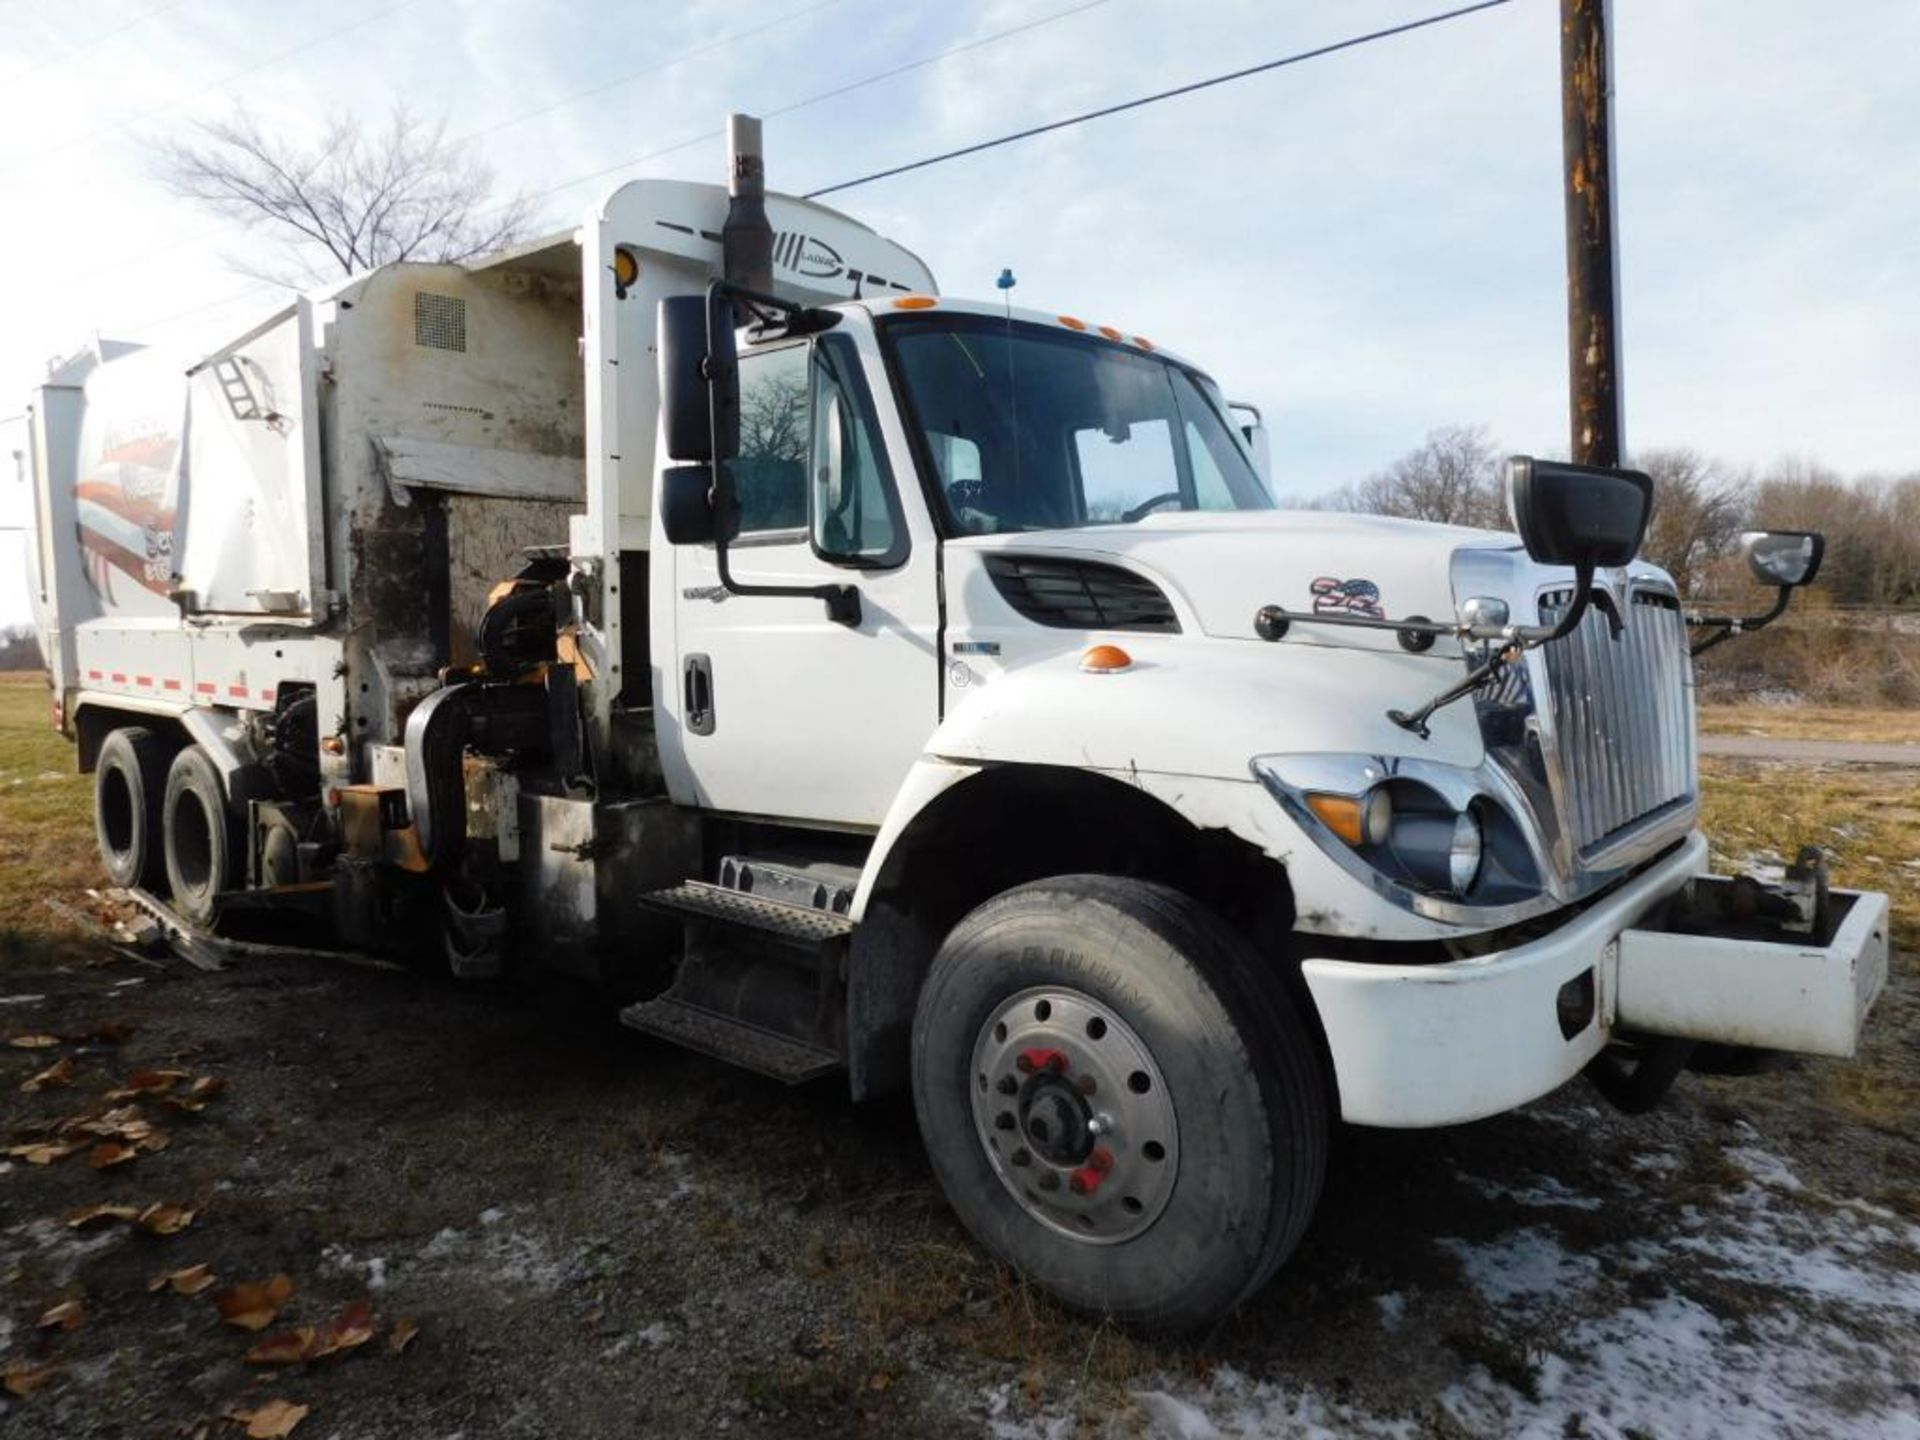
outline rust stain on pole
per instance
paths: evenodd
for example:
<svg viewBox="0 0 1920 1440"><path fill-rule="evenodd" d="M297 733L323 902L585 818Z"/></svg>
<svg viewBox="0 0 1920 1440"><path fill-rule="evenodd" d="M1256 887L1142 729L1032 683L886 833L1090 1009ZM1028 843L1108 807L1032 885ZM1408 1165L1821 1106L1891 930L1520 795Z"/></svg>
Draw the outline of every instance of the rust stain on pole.
<svg viewBox="0 0 1920 1440"><path fill-rule="evenodd" d="M1618 465L1622 446L1610 110L1611 65L1608 49L1608 0L1561 0L1561 45L1568 293L1571 453L1576 463Z"/></svg>

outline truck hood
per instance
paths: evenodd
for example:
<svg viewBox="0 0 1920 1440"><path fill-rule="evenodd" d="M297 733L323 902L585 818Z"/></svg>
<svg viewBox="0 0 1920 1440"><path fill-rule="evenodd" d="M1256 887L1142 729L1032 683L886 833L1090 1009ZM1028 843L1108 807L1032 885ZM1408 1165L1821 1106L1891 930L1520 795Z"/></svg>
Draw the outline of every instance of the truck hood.
<svg viewBox="0 0 1920 1440"><path fill-rule="evenodd" d="M1086 558L1117 564L1149 576L1169 595L1184 628L1221 638L1255 639L1254 616L1262 606L1276 604L1293 611L1448 620L1456 613L1450 578L1453 555L1462 548L1518 550L1518 540L1511 534L1382 517L1299 510L1223 513L1191 512L1149 516L1138 523L966 538L951 543L984 551ZM1290 640L1373 649L1399 649L1392 632L1328 626L1301 626ZM1432 654L1457 653L1457 648L1443 641Z"/></svg>

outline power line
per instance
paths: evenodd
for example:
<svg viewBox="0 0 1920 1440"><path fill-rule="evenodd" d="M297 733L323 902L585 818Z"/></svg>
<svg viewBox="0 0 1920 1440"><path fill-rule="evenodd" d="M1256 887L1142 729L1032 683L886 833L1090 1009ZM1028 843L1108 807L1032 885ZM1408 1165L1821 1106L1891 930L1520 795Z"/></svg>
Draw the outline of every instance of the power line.
<svg viewBox="0 0 1920 1440"><path fill-rule="evenodd" d="M170 0L149 9L131 19L97 34L59 54L33 62L0 78L0 83L15 83L44 69L67 63L80 54L123 32L180 7L187 0Z"/></svg>
<svg viewBox="0 0 1920 1440"><path fill-rule="evenodd" d="M805 193L805 198L812 199L1094 120L1385 39L1507 4L1510 0L1480 0L1476 3L1350 38L1174 88L1125 101L827 186Z"/></svg>
<svg viewBox="0 0 1920 1440"><path fill-rule="evenodd" d="M1085 0L1079 4L884 70L763 112L761 118L774 118L889 80L898 76L1071 17L1106 4L1110 0ZM536 200L650 160L656 159L723 137L724 129L714 129L575 177L518 199ZM1487 0L1487 3L1506 3L1506 0ZM491 208L505 208L505 203Z"/></svg>
<svg viewBox="0 0 1920 1440"><path fill-rule="evenodd" d="M0 175L7 175L124 129L138 122L217 90L223 90L238 80L273 66L418 2L413 0L394 1L361 17L246 66L200 88L172 97L161 104L122 119L0 169Z"/></svg>
<svg viewBox="0 0 1920 1440"><path fill-rule="evenodd" d="M729 45L845 3L845 0L817 0L817 2L760 24L722 36L673 57L580 90L540 107L465 133L456 143L474 140L566 107L582 99L614 89L650 74L654 74Z"/></svg>

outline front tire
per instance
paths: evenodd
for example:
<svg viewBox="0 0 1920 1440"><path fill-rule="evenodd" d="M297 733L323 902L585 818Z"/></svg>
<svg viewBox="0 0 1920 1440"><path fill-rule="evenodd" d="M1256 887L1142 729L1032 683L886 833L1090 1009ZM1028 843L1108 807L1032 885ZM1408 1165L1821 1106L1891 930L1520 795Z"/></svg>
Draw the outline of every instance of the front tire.
<svg viewBox="0 0 1920 1440"><path fill-rule="evenodd" d="M218 769L202 747L190 744L176 755L168 772L163 813L165 864L175 909L189 922L207 929L217 917L219 894L236 886L235 861L240 849Z"/></svg>
<svg viewBox="0 0 1920 1440"><path fill-rule="evenodd" d="M1191 1329L1214 1322L1258 1289L1296 1245L1318 1198L1325 1167L1329 1109L1315 1049L1293 1003L1262 958L1197 901L1167 887L1114 877L1068 876L1021 886L978 907L954 929L933 962L915 1012L912 1070L917 1113L933 1168L960 1219L983 1245L1072 1308L1156 1329Z"/></svg>

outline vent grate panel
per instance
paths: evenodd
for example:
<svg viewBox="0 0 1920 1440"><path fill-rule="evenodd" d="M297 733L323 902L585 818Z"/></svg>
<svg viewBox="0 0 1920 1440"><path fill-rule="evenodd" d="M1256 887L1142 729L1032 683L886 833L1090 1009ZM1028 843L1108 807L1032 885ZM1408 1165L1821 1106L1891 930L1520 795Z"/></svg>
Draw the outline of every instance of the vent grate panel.
<svg viewBox="0 0 1920 1440"><path fill-rule="evenodd" d="M986 569L1002 598L1027 619L1055 628L1178 633L1181 627L1169 600L1155 584L1136 573L1114 565L1068 559L993 555L985 558Z"/></svg>
<svg viewBox="0 0 1920 1440"><path fill-rule="evenodd" d="M421 291L414 295L414 318L415 342L417 346L464 353L467 348L466 319L466 303L462 298Z"/></svg>

